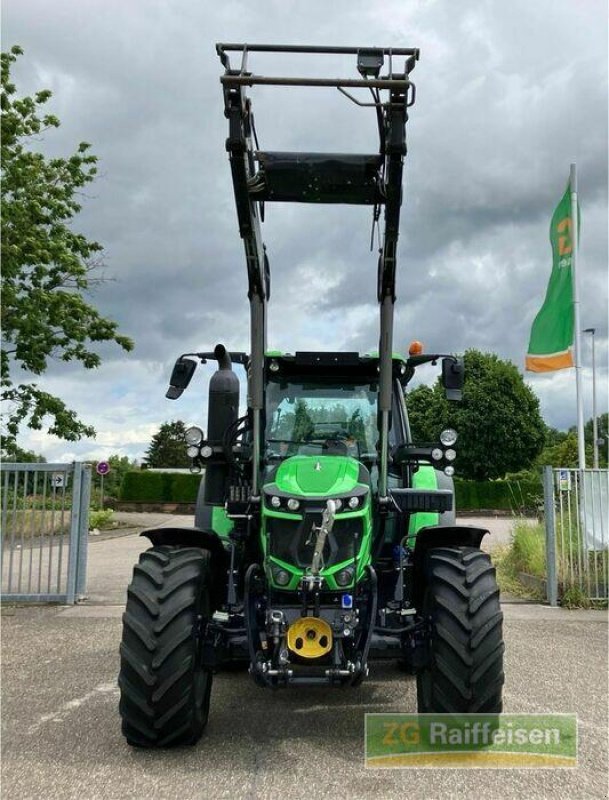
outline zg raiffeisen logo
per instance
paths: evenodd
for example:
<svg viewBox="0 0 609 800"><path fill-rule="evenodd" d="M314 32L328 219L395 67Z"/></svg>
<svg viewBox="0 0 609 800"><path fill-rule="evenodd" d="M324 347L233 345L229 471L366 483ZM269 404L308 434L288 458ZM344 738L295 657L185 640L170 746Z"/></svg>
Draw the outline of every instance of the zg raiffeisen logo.
<svg viewBox="0 0 609 800"><path fill-rule="evenodd" d="M551 714L545 715L513 714L490 715L480 714L419 714L366 714L365 744L366 748L366 766L370 768L423 767L434 768L498 768L577 767L577 719L575 714Z"/></svg>

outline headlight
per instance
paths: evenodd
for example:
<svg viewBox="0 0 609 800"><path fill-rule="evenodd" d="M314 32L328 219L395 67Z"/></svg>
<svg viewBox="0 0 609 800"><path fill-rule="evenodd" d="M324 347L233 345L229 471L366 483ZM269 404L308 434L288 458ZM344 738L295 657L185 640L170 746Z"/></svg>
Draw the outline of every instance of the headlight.
<svg viewBox="0 0 609 800"><path fill-rule="evenodd" d="M335 509L336 511L340 511L343 505L343 503L341 499L337 498L335 500L334 498Z"/></svg>
<svg viewBox="0 0 609 800"><path fill-rule="evenodd" d="M456 442L458 437L457 432L453 429L449 428L442 431L440 435L440 440L442 444L446 447L453 446Z"/></svg>
<svg viewBox="0 0 609 800"><path fill-rule="evenodd" d="M199 447L197 446L192 446L192 445L187 448L187 453L188 457L192 458L196 458L199 454Z"/></svg>
<svg viewBox="0 0 609 800"><path fill-rule="evenodd" d="M184 436L185 440L188 445L199 445L203 439L203 431L199 428L195 426L191 426L185 430Z"/></svg>
<svg viewBox="0 0 609 800"><path fill-rule="evenodd" d="M273 576L274 580L278 585L282 586L286 586L290 582L291 576L286 570L278 568L273 568Z"/></svg>
<svg viewBox="0 0 609 800"><path fill-rule="evenodd" d="M446 450L444 456L445 454L445 459L448 461L454 461L456 457L456 452L455 450L451 448Z"/></svg>
<svg viewBox="0 0 609 800"><path fill-rule="evenodd" d="M349 499L348 504L349 508L354 509L358 508L359 504L359 498L355 496L354 496Z"/></svg>
<svg viewBox="0 0 609 800"><path fill-rule="evenodd" d="M300 501L294 498L289 498L287 502L287 506L290 511L297 511L300 506Z"/></svg>
<svg viewBox="0 0 609 800"><path fill-rule="evenodd" d="M200 449L200 453L201 457L206 458L207 458L211 457L213 453L213 449L208 444Z"/></svg>
<svg viewBox="0 0 609 800"><path fill-rule="evenodd" d="M444 472L447 476L451 477L454 475L455 471L454 467L450 465L445 467Z"/></svg>
<svg viewBox="0 0 609 800"><path fill-rule="evenodd" d="M432 459L437 461L442 460L443 456L443 451L439 448L433 448L431 452L431 455Z"/></svg>
<svg viewBox="0 0 609 800"><path fill-rule="evenodd" d="M344 569L335 574L335 580L339 586L347 586L352 583L354 571L352 567Z"/></svg>
<svg viewBox="0 0 609 800"><path fill-rule="evenodd" d="M277 508L281 507L281 501L279 497L277 496L272 496L270 502L272 507Z"/></svg>

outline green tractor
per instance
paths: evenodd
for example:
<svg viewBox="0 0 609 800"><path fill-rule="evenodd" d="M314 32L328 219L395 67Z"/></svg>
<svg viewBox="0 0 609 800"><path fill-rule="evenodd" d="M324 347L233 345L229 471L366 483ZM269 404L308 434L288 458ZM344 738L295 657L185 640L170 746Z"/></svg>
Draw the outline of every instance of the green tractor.
<svg viewBox="0 0 609 800"><path fill-rule="evenodd" d="M425 354L416 346L405 356L393 354L393 311L407 111L416 97L410 74L420 54L416 49L349 48L220 44L216 47L225 69L221 79L229 131L227 141L240 233L245 245L251 320L251 353L230 352L221 344L211 353L185 353L176 362L166 397L176 400L189 384L198 362L217 361L218 369L210 379L207 431L191 426L185 436L193 471L203 471L193 528L162 528L144 532L152 544L135 566L124 616L119 683L123 734L131 746L158 747L196 743L207 724L213 675L228 663L245 662L259 687L358 686L368 675L372 658L392 658L417 678L418 712L500 713L502 707L503 665L502 616L494 568L479 546L486 530L455 524L453 480L456 432L447 428L434 443L413 443L404 399L405 387L421 365L440 363L447 397L459 401L463 384L463 361L450 354ZM379 352L277 352L266 349L266 315L271 271L259 230L266 202L370 204L377 223L384 205L384 228L378 266ZM368 88L378 122L379 154L296 153L259 151L247 86L331 86L361 105L351 89ZM359 78L262 77L247 70L247 57L258 52L356 55ZM243 367L247 377L247 411L240 417L240 381L232 365ZM231 68L229 52L241 53L240 66Z"/></svg>

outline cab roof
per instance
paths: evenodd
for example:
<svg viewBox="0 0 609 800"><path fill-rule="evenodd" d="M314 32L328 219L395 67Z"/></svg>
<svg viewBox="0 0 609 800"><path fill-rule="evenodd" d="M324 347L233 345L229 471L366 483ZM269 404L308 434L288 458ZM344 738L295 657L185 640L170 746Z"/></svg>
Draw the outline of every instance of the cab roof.
<svg viewBox="0 0 609 800"><path fill-rule="evenodd" d="M265 360L268 367L272 363L276 365L275 371L271 368L270 378L273 374L294 376L301 375L306 376L317 375L321 377L329 377L342 375L350 377L364 377L369 379L378 376L379 357L377 353L369 353L361 355L357 352L313 351L298 351L293 354L279 351L267 351ZM398 354L393 354L393 372L396 377L404 377L408 369L406 358Z"/></svg>

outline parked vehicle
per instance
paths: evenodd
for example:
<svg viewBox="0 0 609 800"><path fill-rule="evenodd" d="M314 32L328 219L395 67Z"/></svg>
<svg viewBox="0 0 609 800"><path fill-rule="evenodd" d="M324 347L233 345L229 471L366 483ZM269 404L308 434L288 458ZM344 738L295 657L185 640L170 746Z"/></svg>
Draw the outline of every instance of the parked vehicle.
<svg viewBox="0 0 609 800"><path fill-rule="evenodd" d="M251 319L250 353L230 352L221 344L211 353L186 353L177 360L166 396L176 400L190 382L198 361L217 360L218 369L210 379L207 429L190 427L185 440L195 470L204 469L193 529L163 528L145 532L153 546L141 555L129 587L121 648L120 707L124 735L130 744L147 748L197 742L207 722L214 671L228 661L246 659L253 680L262 687L358 685L368 674L371 657L394 658L416 675L419 712L500 712L502 705L503 663L502 617L494 568L479 546L486 530L455 525L453 482L456 432L447 428L433 444L412 442L403 392L418 367L439 363L448 398L459 400L463 383L463 361L451 354L425 354L416 342L407 356L393 353L396 258L408 111L416 97L410 76L420 51L406 48L338 48L221 44L216 47L226 71L221 78L229 127L227 143L241 237L245 246ZM378 268L379 352L364 355L354 352L280 352L267 349L266 314L270 291L270 267L259 229L264 203L279 202L370 204L376 221L384 207L384 230ZM248 86L334 86L352 99L353 89L369 88L379 128L379 153L367 155L269 152L258 150ZM248 72L247 57L260 53L354 54L360 76L352 79L265 77ZM236 363L248 371L247 413L239 418L240 382L232 368ZM228 57L233 52L241 53L241 65L233 69Z"/></svg>

